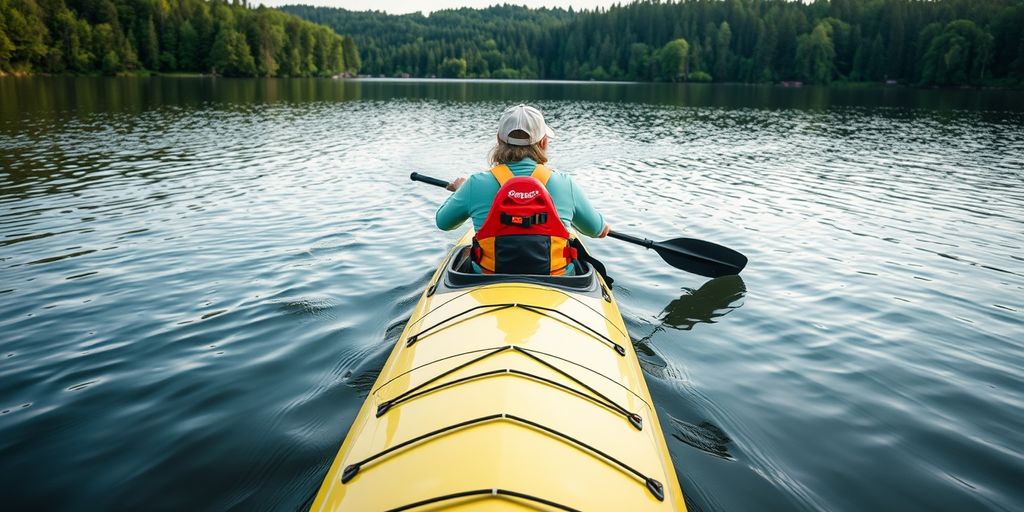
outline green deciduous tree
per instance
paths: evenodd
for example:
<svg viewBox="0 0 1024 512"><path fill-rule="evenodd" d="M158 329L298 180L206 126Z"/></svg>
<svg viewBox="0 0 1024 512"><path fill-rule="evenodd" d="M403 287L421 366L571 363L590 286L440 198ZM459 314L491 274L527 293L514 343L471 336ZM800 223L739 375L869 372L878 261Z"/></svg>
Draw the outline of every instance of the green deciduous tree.
<svg viewBox="0 0 1024 512"><path fill-rule="evenodd" d="M668 42L658 52L658 58L660 74L663 79L673 82L686 79L688 71L687 66L687 61L689 53L689 45L685 39L680 38Z"/></svg>
<svg viewBox="0 0 1024 512"><path fill-rule="evenodd" d="M801 77L808 82L816 84L828 84L833 79L835 51L831 37L832 27L826 21L818 24L810 34L804 34L798 38L797 53L797 63Z"/></svg>
<svg viewBox="0 0 1024 512"><path fill-rule="evenodd" d="M118 73L122 68L120 60L117 53L113 50L109 50L103 55L102 66L102 70L105 74L114 75Z"/></svg>
<svg viewBox="0 0 1024 512"><path fill-rule="evenodd" d="M695 71L689 75L689 80L693 82L703 83L704 82L710 82L714 79L709 73L702 71Z"/></svg>
<svg viewBox="0 0 1024 512"><path fill-rule="evenodd" d="M101 23L96 25L93 31L93 46L92 53L100 59L100 64L102 72L106 74L116 74L122 70L120 58L117 51L118 47L115 33L112 26L108 23Z"/></svg>
<svg viewBox="0 0 1024 512"><path fill-rule="evenodd" d="M992 54L993 37L987 32L980 29L974 22L967 20L956 20L949 23L940 34L933 38L924 57L922 80L925 84L944 85L975 83L980 82L985 76Z"/></svg>
<svg viewBox="0 0 1024 512"><path fill-rule="evenodd" d="M253 76L256 72L256 65L249 46L244 36L232 28L222 27L218 33L212 47L210 56L213 72L227 76Z"/></svg>
<svg viewBox="0 0 1024 512"><path fill-rule="evenodd" d="M45 42L50 33L42 19L43 13L34 0L11 0L0 4L0 16L4 21L4 35L12 47L9 51L9 59L6 64L13 69L24 70L31 70L33 65L44 63L50 51Z"/></svg>
<svg viewBox="0 0 1024 512"><path fill-rule="evenodd" d="M466 60L461 58L445 58L440 67L440 73L442 77L453 78L461 78L466 76L467 66Z"/></svg>

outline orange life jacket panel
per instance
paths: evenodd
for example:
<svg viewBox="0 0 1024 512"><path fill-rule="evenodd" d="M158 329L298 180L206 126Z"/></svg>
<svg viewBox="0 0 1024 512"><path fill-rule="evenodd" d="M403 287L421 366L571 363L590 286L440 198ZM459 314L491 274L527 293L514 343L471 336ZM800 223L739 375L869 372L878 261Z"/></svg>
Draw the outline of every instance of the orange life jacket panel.
<svg viewBox="0 0 1024 512"><path fill-rule="evenodd" d="M576 249L569 245L570 235L560 218L545 185L552 172L542 165L538 165L530 176L516 177L506 165L500 165L490 169L500 186L484 224L474 237L473 260L486 273L564 275L567 267L576 257Z"/></svg>

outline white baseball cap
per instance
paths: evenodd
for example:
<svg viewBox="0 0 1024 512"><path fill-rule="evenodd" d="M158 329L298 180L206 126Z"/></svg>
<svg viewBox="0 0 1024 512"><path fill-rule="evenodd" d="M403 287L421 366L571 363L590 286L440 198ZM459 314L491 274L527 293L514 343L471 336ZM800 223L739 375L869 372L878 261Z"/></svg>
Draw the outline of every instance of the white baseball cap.
<svg viewBox="0 0 1024 512"><path fill-rule="evenodd" d="M500 140L512 145L527 146L539 143L545 136L554 138L554 133L546 124L542 114L538 109L522 104L507 108L503 113L499 122L498 135ZM529 139L510 137L511 132L521 130L529 135Z"/></svg>

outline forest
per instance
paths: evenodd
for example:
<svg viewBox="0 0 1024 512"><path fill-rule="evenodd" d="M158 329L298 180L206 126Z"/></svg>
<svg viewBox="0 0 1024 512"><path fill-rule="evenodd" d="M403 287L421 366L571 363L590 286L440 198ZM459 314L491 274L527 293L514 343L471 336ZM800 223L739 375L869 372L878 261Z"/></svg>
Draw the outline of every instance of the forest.
<svg viewBox="0 0 1024 512"><path fill-rule="evenodd" d="M209 73L225 76L331 76L344 73L355 74L360 66L358 51L352 37L339 35L330 29L279 11L262 7L251 9L247 3L199 0L0 0L0 73L100 73L113 75L126 73L171 72Z"/></svg>
<svg viewBox="0 0 1024 512"><path fill-rule="evenodd" d="M605 9L579 11L502 5L484 9L458 9L402 15L289 5L281 10L351 35L359 48L363 73L376 76L519 78L594 80L761 82L798 81L816 84L839 82L892 82L928 86L1024 86L1024 0L820 0L803 2L786 0L643 0Z"/></svg>

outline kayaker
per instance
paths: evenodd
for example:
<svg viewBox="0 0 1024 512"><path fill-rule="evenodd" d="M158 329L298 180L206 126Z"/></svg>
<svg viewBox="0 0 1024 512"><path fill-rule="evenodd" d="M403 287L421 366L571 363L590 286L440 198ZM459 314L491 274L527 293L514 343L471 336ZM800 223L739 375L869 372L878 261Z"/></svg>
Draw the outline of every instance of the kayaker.
<svg viewBox="0 0 1024 512"><path fill-rule="evenodd" d="M545 123L542 113L534 107L521 104L509 108L504 111L499 122L495 145L489 155L489 163L494 166L491 170L472 174L468 179L460 177L451 182L448 189L454 192L439 208L436 215L436 225L445 231L455 229L468 219L472 219L475 230L479 233L488 217L502 182L511 177L532 176L541 180L554 205L558 216L566 228L574 228L577 232L591 237L604 238L611 228L590 202L583 191L567 174L550 171L544 166L548 160L546 152L554 132ZM571 262L564 266L552 264L552 274L572 274L574 269ZM474 262L476 272L486 271Z"/></svg>

